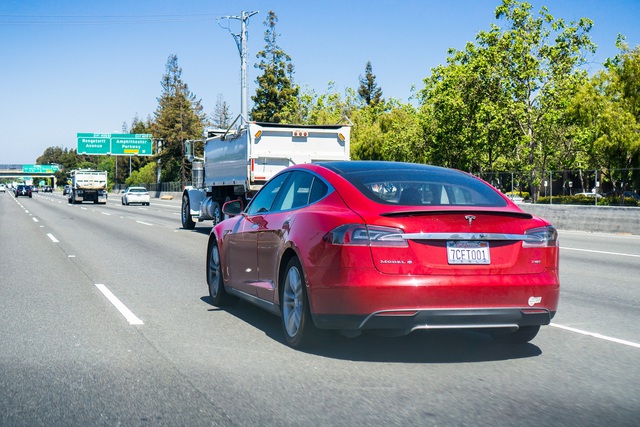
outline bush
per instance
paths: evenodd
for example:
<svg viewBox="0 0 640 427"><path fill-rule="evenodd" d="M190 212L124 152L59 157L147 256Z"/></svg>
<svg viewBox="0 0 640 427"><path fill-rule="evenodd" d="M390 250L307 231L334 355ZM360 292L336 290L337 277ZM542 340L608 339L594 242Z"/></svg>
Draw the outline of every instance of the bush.
<svg viewBox="0 0 640 427"><path fill-rule="evenodd" d="M553 196L552 204L584 205L595 205L595 201L593 197L581 195L575 196ZM598 206L640 206L640 203L633 198L623 198L621 203L621 196L614 196L598 197ZM543 196L538 199L538 204L551 204L551 198L547 196Z"/></svg>

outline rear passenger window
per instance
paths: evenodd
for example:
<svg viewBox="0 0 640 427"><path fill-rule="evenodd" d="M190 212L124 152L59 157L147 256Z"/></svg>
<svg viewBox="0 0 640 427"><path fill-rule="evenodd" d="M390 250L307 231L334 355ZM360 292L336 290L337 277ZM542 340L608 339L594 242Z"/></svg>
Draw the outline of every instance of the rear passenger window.
<svg viewBox="0 0 640 427"><path fill-rule="evenodd" d="M309 204L313 203L321 199L327 194L328 190L328 186L321 180L317 178L314 178L311 189L309 200Z"/></svg>

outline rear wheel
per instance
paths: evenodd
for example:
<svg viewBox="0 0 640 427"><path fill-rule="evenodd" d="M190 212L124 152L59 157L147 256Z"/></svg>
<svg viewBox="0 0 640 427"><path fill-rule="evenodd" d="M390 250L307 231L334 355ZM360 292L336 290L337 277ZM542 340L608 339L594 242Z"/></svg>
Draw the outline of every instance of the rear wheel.
<svg viewBox="0 0 640 427"><path fill-rule="evenodd" d="M182 210L181 208L182 216L181 214L182 220L182 225L184 229L191 229L195 228L195 224L190 213L190 205L189 200L187 195L185 194L182 199Z"/></svg>
<svg viewBox="0 0 640 427"><path fill-rule="evenodd" d="M498 342L510 344L524 344L534 339L539 331L540 327L538 324L533 326L523 326L516 330L512 332L503 330L492 331L491 335L494 340Z"/></svg>
<svg viewBox="0 0 640 427"><path fill-rule="evenodd" d="M280 280L280 286L282 290L281 300L280 298L283 329L286 341L288 345L294 348L301 348L306 347L312 344L317 333L311 317L307 293L305 285L304 276L299 260L294 256L287 264L283 275Z"/></svg>
<svg viewBox="0 0 640 427"><path fill-rule="evenodd" d="M228 294L225 289L220 260L220 255L217 243L215 239L211 239L208 250L208 253L206 269L206 275L212 304L219 307L232 304L232 303L236 302L236 298Z"/></svg>

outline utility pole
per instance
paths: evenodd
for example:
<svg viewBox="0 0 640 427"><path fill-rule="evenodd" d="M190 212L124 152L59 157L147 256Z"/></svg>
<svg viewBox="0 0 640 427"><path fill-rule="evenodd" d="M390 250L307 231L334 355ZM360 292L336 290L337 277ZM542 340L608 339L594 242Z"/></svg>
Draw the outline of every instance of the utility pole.
<svg viewBox="0 0 640 427"><path fill-rule="evenodd" d="M232 32L229 27L226 27L233 37L237 45L241 61L241 115L242 121L246 122L248 115L247 81L247 22L250 17L258 13L258 11L247 12L243 11L240 16L226 16L225 19L236 19L241 21L241 31L239 35Z"/></svg>

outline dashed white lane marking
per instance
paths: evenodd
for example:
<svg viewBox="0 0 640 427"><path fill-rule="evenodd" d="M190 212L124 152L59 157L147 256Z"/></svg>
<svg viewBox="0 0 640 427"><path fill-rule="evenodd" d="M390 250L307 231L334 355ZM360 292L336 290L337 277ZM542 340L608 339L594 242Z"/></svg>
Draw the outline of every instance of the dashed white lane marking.
<svg viewBox="0 0 640 427"><path fill-rule="evenodd" d="M593 250L582 249L576 248L562 247L559 249L564 250L569 250L576 251L593 253L611 255L623 256L640 258L640 255L636 254L632 254L622 253L612 252Z"/></svg>
<svg viewBox="0 0 640 427"><path fill-rule="evenodd" d="M103 284L96 284L95 286L99 289L116 308L125 318L129 324L134 325L144 325L143 321L137 317Z"/></svg>
<svg viewBox="0 0 640 427"><path fill-rule="evenodd" d="M152 226L153 224L141 221L135 221L138 223L149 226Z"/></svg>
<svg viewBox="0 0 640 427"><path fill-rule="evenodd" d="M47 233L47 235L53 243L57 243L59 242L53 235L49 233L48 235Z"/></svg>
<svg viewBox="0 0 640 427"><path fill-rule="evenodd" d="M640 349L640 344L607 336L600 334L586 331L561 325L553 323L549 324L551 326L562 329L576 333L589 336L596 338L605 340L632 347Z"/></svg>
<svg viewBox="0 0 640 427"><path fill-rule="evenodd" d="M34 217L32 218L34 222L38 223L40 221L36 218Z"/></svg>

